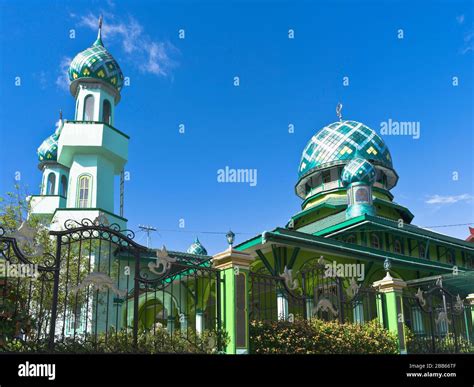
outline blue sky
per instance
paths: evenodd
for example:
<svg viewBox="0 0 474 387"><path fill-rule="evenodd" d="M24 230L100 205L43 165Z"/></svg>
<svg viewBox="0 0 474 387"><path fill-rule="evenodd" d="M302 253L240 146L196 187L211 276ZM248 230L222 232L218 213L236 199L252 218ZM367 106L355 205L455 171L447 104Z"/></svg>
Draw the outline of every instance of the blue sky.
<svg viewBox="0 0 474 387"><path fill-rule="evenodd" d="M74 101L64 85L65 63L95 41L97 17L104 14L104 43L130 79L130 86L122 89L122 100L116 109L115 126L131 136L127 168L131 176L125 187L125 215L129 220L129 228L136 230L139 224L150 224L160 229L152 237L152 245L185 250L197 234L211 254L226 248L224 233L231 227L237 234L237 242L284 223L300 209L301 201L294 193L301 152L314 132L336 120L335 105L342 101L344 118L360 121L379 132L381 121L419 121L422 135L416 140L409 136L384 136L400 179L393 191L396 201L412 210L415 224L423 226L446 225L474 222L473 199L473 73L474 15L472 2L354 1L289 2L283 1L237 2L159 1L0 1L0 149L2 156L0 171L0 193L13 186L16 170L31 194L38 192L41 174L37 167L36 148L54 129L60 107L66 119L74 118ZM224 167L257 169L257 185L217 183L217 170ZM467 225L434 229L464 239L467 235ZM179 134L178 125L185 124L185 135ZM294 29L294 39L288 39L288 29ZM234 87L234 76L240 77L240 86ZM178 30L185 30L185 39L179 39ZM288 124L294 124L294 134L288 133ZM185 220L185 229L179 229L179 219ZM15 86L15 77L21 77L21 86ZM343 86L343 77L349 77L349 86ZM75 30L75 39L70 38L70 29ZM458 86L453 86L453 76L458 78ZM136 239L146 243L141 232ZM453 180L453 172L458 172L459 180Z"/></svg>

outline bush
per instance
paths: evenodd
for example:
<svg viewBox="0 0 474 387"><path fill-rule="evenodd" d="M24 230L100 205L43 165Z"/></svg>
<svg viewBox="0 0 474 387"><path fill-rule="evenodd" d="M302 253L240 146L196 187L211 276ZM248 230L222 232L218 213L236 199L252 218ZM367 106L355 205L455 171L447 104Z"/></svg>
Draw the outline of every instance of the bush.
<svg viewBox="0 0 474 387"><path fill-rule="evenodd" d="M456 341L453 333L451 332L443 336L439 336L435 337L435 353L474 353L474 345L463 337L458 335L457 340L457 348L456 345ZM408 353L426 354L433 353L432 348L432 339L431 334L414 334L405 324L405 331L407 350Z"/></svg>
<svg viewBox="0 0 474 387"><path fill-rule="evenodd" d="M315 319L311 321L297 320L293 322L281 321L268 323L257 321L250 322L250 347L251 353L260 354L398 354L398 345L396 336L380 326L376 319L363 325L346 323L330 322Z"/></svg>
<svg viewBox="0 0 474 387"><path fill-rule="evenodd" d="M227 335L224 333L218 333L214 331L205 331L198 335L194 332L190 330L187 334L179 331L173 332L172 336L164 329L156 329L155 333L151 330L139 332L137 338L137 347L133 348L133 335L131 331L122 330L118 331L112 330L107 333L99 333L96 337L90 334L73 337L67 337L62 340L55 343L54 352L65 353L140 353L145 354L168 353L201 353L208 354L217 353L217 344L218 336L220 335L223 348L227 341ZM47 340L31 342L26 342L17 339L6 342L0 352L28 352L45 353L50 352Z"/></svg>

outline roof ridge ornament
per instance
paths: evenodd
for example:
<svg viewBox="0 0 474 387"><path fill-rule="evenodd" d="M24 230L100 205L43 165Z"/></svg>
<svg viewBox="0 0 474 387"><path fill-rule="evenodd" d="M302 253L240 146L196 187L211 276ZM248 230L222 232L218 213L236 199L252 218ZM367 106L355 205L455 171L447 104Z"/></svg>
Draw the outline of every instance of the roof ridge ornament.
<svg viewBox="0 0 474 387"><path fill-rule="evenodd" d="M337 106L336 107L336 114L341 122L342 122L342 107L343 107L342 103L338 102Z"/></svg>

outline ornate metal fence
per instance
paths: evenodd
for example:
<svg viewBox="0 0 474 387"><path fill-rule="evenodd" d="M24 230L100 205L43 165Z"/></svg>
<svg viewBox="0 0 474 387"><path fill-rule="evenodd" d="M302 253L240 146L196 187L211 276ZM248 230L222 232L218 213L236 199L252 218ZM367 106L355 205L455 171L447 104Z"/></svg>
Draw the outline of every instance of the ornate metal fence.
<svg viewBox="0 0 474 387"><path fill-rule="evenodd" d="M273 276L265 273L263 268L257 272L250 272L250 318L254 320L271 321L296 318L309 320L315 318L330 321L361 323L377 318L376 298L377 292L374 288L364 287L353 278L344 278L336 275L328 277L325 265L321 259L314 259L305 264L295 275L287 269L281 276Z"/></svg>
<svg viewBox="0 0 474 387"><path fill-rule="evenodd" d="M119 351L128 352L146 349L153 352L209 352L221 350L222 345L220 293L220 275L218 271L210 267L210 262L200 257L161 250L151 250L133 241L133 232L120 229L118 225L104 224L103 219L85 220L81 222L67 221L62 231L51 231L38 252L21 248L18 238L7 236L0 228L0 263L10 271L0 277L0 323L10 330L2 329L0 349L14 338L30 349L52 351L61 347L74 348L86 351ZM12 275L11 269L21 267L31 267L35 276ZM31 252L31 258L26 256L25 249Z"/></svg>
<svg viewBox="0 0 474 387"><path fill-rule="evenodd" d="M472 326L470 306L457 295L452 294L442 286L442 280L438 279L435 283L422 287L410 287L405 290L403 297L405 322L409 330L408 335L408 352L413 353L449 353L474 352L473 336L471 338Z"/></svg>

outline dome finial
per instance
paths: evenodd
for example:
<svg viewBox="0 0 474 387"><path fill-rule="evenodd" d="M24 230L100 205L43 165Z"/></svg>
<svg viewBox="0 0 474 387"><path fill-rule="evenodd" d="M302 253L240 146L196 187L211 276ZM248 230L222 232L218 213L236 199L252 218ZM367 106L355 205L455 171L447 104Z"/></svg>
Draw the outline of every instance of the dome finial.
<svg viewBox="0 0 474 387"><path fill-rule="evenodd" d="M63 115L62 114L62 109L60 109L59 112L59 120L62 120Z"/></svg>
<svg viewBox="0 0 474 387"><path fill-rule="evenodd" d="M101 37L102 25L103 21L103 17L104 16L100 15L98 25L98 33L96 41L95 40L94 45L99 45L103 46L103 43Z"/></svg>
<svg viewBox="0 0 474 387"><path fill-rule="evenodd" d="M340 121L342 121L342 107L343 107L342 103L338 102L337 106L336 107L336 113Z"/></svg>

